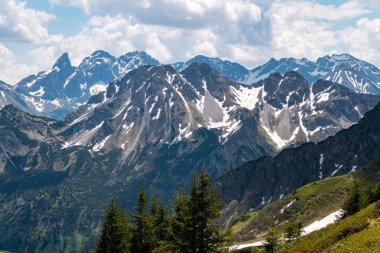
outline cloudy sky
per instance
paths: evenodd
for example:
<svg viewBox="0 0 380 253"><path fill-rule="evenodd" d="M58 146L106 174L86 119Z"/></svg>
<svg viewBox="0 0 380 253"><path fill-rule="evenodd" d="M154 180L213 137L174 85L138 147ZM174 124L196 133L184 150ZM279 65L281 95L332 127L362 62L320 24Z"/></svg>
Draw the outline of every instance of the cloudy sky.
<svg viewBox="0 0 380 253"><path fill-rule="evenodd" d="M199 54L236 61L250 68L266 62L269 58L294 57L304 57L314 60L323 55L335 53L348 53L380 66L380 0L359 1L327 0L140 0L32 0L24 1L0 0L0 80L13 84L27 75L49 68L63 52L68 52L73 65L78 65L83 58L98 49L103 49L116 56L135 50L144 50L164 64L184 60Z"/></svg>

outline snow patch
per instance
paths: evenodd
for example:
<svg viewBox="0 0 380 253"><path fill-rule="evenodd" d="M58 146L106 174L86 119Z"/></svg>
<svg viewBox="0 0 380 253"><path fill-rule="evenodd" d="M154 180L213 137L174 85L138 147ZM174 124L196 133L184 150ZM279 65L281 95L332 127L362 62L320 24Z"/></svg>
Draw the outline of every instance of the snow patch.
<svg viewBox="0 0 380 253"><path fill-rule="evenodd" d="M35 96L40 96L44 95L45 91L44 92L44 87L40 87L37 91L31 92L29 92L30 95Z"/></svg>
<svg viewBox="0 0 380 253"><path fill-rule="evenodd" d="M90 92L91 96L95 95L101 92L105 92L107 89L107 85L103 84L98 83L100 84L95 84L91 87L90 88Z"/></svg>
<svg viewBox="0 0 380 253"><path fill-rule="evenodd" d="M306 235L317 230L319 230L333 223L339 219L342 215L343 214L343 210L339 209L341 210L339 210L328 215L320 220L314 222L308 226L303 229L302 235Z"/></svg>
<svg viewBox="0 0 380 253"><path fill-rule="evenodd" d="M110 135L106 137L101 141L97 143L93 146L92 151L97 152L99 152L104 146L106 142L111 136L112 135Z"/></svg>

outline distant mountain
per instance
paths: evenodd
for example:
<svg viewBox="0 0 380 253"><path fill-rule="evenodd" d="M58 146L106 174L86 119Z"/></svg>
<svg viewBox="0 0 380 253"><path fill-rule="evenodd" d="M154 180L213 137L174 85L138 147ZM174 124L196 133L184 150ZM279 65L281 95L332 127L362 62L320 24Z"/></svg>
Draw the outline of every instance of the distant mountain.
<svg viewBox="0 0 380 253"><path fill-rule="evenodd" d="M158 66L160 63L144 52L131 52L117 58L104 51L98 50L83 60L78 67L72 66L68 54L64 53L56 62L50 70L26 77L18 83L12 89L28 103L30 108L21 108L33 113L62 120L67 113L73 112L81 105L86 103L91 96L106 89L109 82L120 79L129 71L144 65ZM185 62L172 63L173 68L178 71L182 71L193 63L207 63L222 75L234 81L251 85L277 72L283 75L291 71L298 71L310 84L320 79L329 80L343 85L357 92L363 93L380 94L380 70L370 64L345 54L321 57L315 62L304 59L285 58L278 60L272 59L267 63L252 70L249 70L237 63L199 55Z"/></svg>
<svg viewBox="0 0 380 253"><path fill-rule="evenodd" d="M7 105L11 104L15 106L24 111L38 115L39 113L36 109L33 104L29 102L28 98L20 94L16 91L15 91L14 87L0 80L0 109L6 106Z"/></svg>
<svg viewBox="0 0 380 253"><path fill-rule="evenodd" d="M249 162L227 173L217 180L217 184L220 190L220 194L225 198L228 204L223 211L225 224L226 224L240 214L250 210L255 210L263 206L276 200L298 188L308 183L322 179L344 174L355 171L359 167L380 158L380 103L372 110L366 113L364 117L356 124L317 144L312 142L304 144L299 147L284 150L274 157L264 157L254 161Z"/></svg>
<svg viewBox="0 0 380 253"><path fill-rule="evenodd" d="M254 88L263 90L263 98L261 103L255 107L258 112L260 125L263 129L262 133L266 134L277 149L279 150L292 144L298 144L310 141L318 142L338 132L339 130L347 128L361 119L365 112L371 109L380 101L378 96L357 93L341 85L328 81L320 80L311 85L297 72L292 71L287 73L283 76L277 73L273 74L255 84Z"/></svg>
<svg viewBox="0 0 380 253"><path fill-rule="evenodd" d="M321 57L315 62L305 59L283 58L279 60L272 59L264 65L255 68L244 78L238 81L249 84L254 83L262 79L267 77L271 74L276 72L284 74L290 71L296 71L303 75L308 82L312 83L320 79L332 81L340 84L358 92L376 94L380 94L380 70L373 65L347 54L343 54L339 55L335 54L334 55Z"/></svg>
<svg viewBox="0 0 380 253"><path fill-rule="evenodd" d="M217 58L211 58L206 56L200 55L197 56L185 62L180 62L172 64L173 68L177 70L177 71L181 71L192 64L193 63L204 63L208 64L217 71L226 77L232 80L237 81L242 80L247 76L249 72L246 68L239 64L234 62L224 60Z"/></svg>
<svg viewBox="0 0 380 253"><path fill-rule="evenodd" d="M297 145L308 140L323 139L360 119L360 114L369 110L380 100L379 96L356 93L340 85L327 81L320 81L311 86L297 72L290 72L284 75L274 74L253 86L243 85L224 77L206 63L194 63L180 72L169 66L142 66L127 73L122 79L109 84L106 91L101 91L90 97L89 101L67 116L65 121L56 121L27 114L8 104L0 113L0 135L4 140L0 146L0 225L0 235L0 248L6 245L15 252L57 252L67 249L86 252L93 247L94 239L99 229L105 205L112 196L117 197L127 210L132 206L137 192L144 186L164 201L171 199L180 187L189 183L193 172L205 167L212 176L217 177L246 162L267 155L272 156L288 145ZM260 183L271 188L274 184L265 178ZM276 169L275 165L262 173L270 175ZM326 168L323 172L323 178L330 171ZM303 182L292 182L292 187ZM240 178L242 187L246 181ZM234 173L231 182L235 182Z"/></svg>
<svg viewBox="0 0 380 253"><path fill-rule="evenodd" d="M19 93L24 95L30 103L32 103L40 114L46 116L59 119L63 119L67 113L74 111L82 104L86 103L91 96L99 92L106 90L109 82L119 79L131 70L147 64L154 65L158 65L158 62L144 52L134 52L123 55L117 58L104 51L98 50L91 55L85 58L78 67L72 67L68 54L64 53L56 62L50 70L41 72L36 75L32 75L25 78L15 85L15 90Z"/></svg>

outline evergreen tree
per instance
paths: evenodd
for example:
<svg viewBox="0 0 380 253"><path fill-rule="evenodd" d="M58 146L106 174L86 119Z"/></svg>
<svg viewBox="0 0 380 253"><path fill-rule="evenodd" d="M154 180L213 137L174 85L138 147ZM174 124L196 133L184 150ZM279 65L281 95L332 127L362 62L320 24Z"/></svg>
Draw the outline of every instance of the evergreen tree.
<svg viewBox="0 0 380 253"><path fill-rule="evenodd" d="M372 186L368 186L366 190L362 196L363 201L361 202L363 202L361 206L363 208L367 207L369 205L375 201L374 190Z"/></svg>
<svg viewBox="0 0 380 253"><path fill-rule="evenodd" d="M346 217L354 214L360 211L360 200L361 196L357 180L355 180L354 183L353 187L348 198L343 205L342 210L343 208L343 217Z"/></svg>
<svg viewBox="0 0 380 253"><path fill-rule="evenodd" d="M135 208L136 214L132 216L132 223L134 224L132 236L131 247L131 251L134 253L151 253L155 247L154 242L156 241L155 238L154 227L151 217L147 212L148 206L148 198L144 190L141 190L138 196L137 202Z"/></svg>
<svg viewBox="0 0 380 253"><path fill-rule="evenodd" d="M281 237L280 233L278 229L274 227L271 227L268 231L265 237L265 241L264 246L265 252L269 253L273 253L277 252L281 245Z"/></svg>
<svg viewBox="0 0 380 253"><path fill-rule="evenodd" d="M128 226L125 214L122 208L119 207L114 198L112 198L111 202L105 213L105 220L103 224L100 237L98 240L94 253L125 253L129 252L130 242L130 227Z"/></svg>
<svg viewBox="0 0 380 253"><path fill-rule="evenodd" d="M379 200L380 200L380 181L377 181L379 182L375 185L373 193L373 201L371 202L375 202Z"/></svg>
<svg viewBox="0 0 380 253"><path fill-rule="evenodd" d="M193 237L192 227L190 226L191 222L190 204L189 200L185 196L183 190L180 190L177 194L175 203L174 212L171 223L172 230L171 239L173 242L175 248L180 252L192 252L191 249L192 243L195 239Z"/></svg>
<svg viewBox="0 0 380 253"><path fill-rule="evenodd" d="M298 238L301 235L302 231L302 227L303 225L301 221L298 220L293 222L288 223L285 227L285 237L287 241L291 241Z"/></svg>
<svg viewBox="0 0 380 253"><path fill-rule="evenodd" d="M187 200L182 191L177 196L175 207L175 212L172 224L173 229L174 243L180 253L190 253L203 253L222 252L226 251L226 235L221 233L218 226L212 224L212 221L219 217L219 211L222 203L218 200L216 191L211 186L211 179L203 169L199 177L194 174L190 192L190 196Z"/></svg>
<svg viewBox="0 0 380 253"><path fill-rule="evenodd" d="M154 231L154 239L152 240L155 249L164 247L165 249L168 244L170 229L170 220L163 204L162 203L158 204L156 198L154 197L152 198L151 211L150 218L153 225Z"/></svg>

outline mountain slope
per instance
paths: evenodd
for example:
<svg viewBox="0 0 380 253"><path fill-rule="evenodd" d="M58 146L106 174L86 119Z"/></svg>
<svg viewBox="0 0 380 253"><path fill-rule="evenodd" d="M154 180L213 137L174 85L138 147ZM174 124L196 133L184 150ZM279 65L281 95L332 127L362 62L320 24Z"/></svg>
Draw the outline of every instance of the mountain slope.
<svg viewBox="0 0 380 253"><path fill-rule="evenodd" d="M28 102L27 98L21 94L18 94L11 85L9 85L4 82L0 81L0 109L6 106L7 105L11 104L24 111L30 112L31 113L38 114L38 112L32 103Z"/></svg>
<svg viewBox="0 0 380 253"><path fill-rule="evenodd" d="M340 253L349 252L355 252L368 253L377 252L380 246L380 241L379 237L380 229L380 224L379 220L380 216L380 200L357 213L352 216L342 220L340 220L333 224L321 230L301 238L288 245L288 251L298 253L327 252L331 251Z"/></svg>
<svg viewBox="0 0 380 253"><path fill-rule="evenodd" d="M357 167L379 158L379 148L380 134L379 130L380 114L380 105L377 105L374 109L370 111L356 124L317 144L313 143L306 143L297 148L287 149L281 152L275 157L265 157L245 164L236 169L229 172L217 180L217 184L220 189L221 195L226 199L229 204L224 211L227 213L223 221L227 222L240 213L243 213L250 209L255 210L308 183L329 177L345 174L351 171L355 171Z"/></svg>
<svg viewBox="0 0 380 253"><path fill-rule="evenodd" d="M340 84L358 92L364 93L379 94L380 92L380 70L373 65L347 54L335 55L330 56L326 56L319 58L315 62L305 59L283 58L279 60L272 59L263 65L255 68L243 79L238 80L241 82L249 84L254 83L276 72L283 74L290 71L296 71L303 75L308 82L312 83L320 79L332 81Z"/></svg>
<svg viewBox="0 0 380 253"><path fill-rule="evenodd" d="M269 204L262 209L254 212L248 212L244 217L248 218L243 221L239 221L232 227L233 235L233 240L238 241L257 240L261 240L266 231L273 225L275 219L277 228L283 228L289 221L300 220L305 228L314 222L340 209L348 196L356 179L362 191L366 192L369 185L375 185L380 177L380 161L378 160L366 165L355 172L339 176L328 178L308 184L279 199Z"/></svg>
<svg viewBox="0 0 380 253"><path fill-rule="evenodd" d="M119 79L131 70L147 64L158 65L158 62L144 52L132 52L121 56L117 58L104 51L98 50L83 60L78 67L72 67L68 54L64 53L56 62L50 70L41 72L36 75L32 75L25 78L16 84L15 90L25 96L30 103L34 104L40 115L48 116L59 119L63 119L67 113L71 112L76 110L80 104L86 103L91 96L106 90L109 82Z"/></svg>
<svg viewBox="0 0 380 253"><path fill-rule="evenodd" d="M282 76L278 73L272 74L267 78L255 84L254 87L262 87L265 94L263 101L257 108L259 111L260 125L263 129L265 134L271 139L278 150L290 145L312 141L317 142L337 133L340 129L344 129L359 121L365 112L373 108L379 101L379 96L359 94L340 85L327 81L320 80L311 85L298 73L294 72L289 72Z"/></svg>

